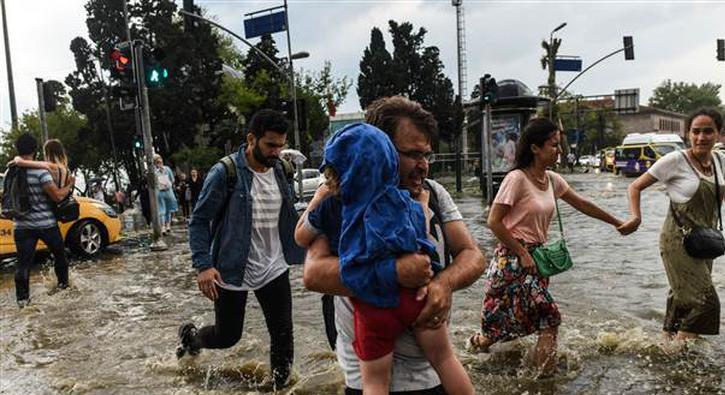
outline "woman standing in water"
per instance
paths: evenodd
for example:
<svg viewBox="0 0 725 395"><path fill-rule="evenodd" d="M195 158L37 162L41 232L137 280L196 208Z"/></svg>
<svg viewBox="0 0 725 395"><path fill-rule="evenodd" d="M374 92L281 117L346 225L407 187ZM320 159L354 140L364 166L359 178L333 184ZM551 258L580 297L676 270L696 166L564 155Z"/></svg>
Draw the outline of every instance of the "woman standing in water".
<svg viewBox="0 0 725 395"><path fill-rule="evenodd" d="M560 152L560 131L549 119L533 119L525 128L517 146L514 169L507 174L494 200L488 219L488 225L499 241L485 276L481 332L472 336L470 342L473 347L485 350L496 342L507 341L538 332L538 339L532 359L543 376L553 374L556 369L557 334L561 319L558 307L548 290L549 278L540 276L530 252L535 247L546 243L549 224L555 212L555 198L561 198L582 213L618 227L622 222L575 192L560 175L547 169L555 165Z"/></svg>
<svg viewBox="0 0 725 395"><path fill-rule="evenodd" d="M628 191L631 218L621 228L628 232L636 231L641 222L640 198L642 191L658 181L663 183L670 201L668 212L660 234L659 247L670 287L667 299L663 331L668 340L686 340L696 338L700 335L715 335L719 333L720 317L720 304L712 280L712 259L697 259L689 256L683 246L683 229L699 226L715 228L718 223L721 201L725 195L724 158L722 154L712 151L715 143L719 141L723 127L723 116L715 109L700 109L689 116L686 122L691 149L668 153L629 186Z"/></svg>

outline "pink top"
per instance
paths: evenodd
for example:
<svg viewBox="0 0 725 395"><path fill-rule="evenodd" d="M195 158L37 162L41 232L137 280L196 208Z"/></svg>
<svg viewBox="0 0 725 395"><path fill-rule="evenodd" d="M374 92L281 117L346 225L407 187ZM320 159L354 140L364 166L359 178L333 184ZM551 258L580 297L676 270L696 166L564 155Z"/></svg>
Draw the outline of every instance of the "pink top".
<svg viewBox="0 0 725 395"><path fill-rule="evenodd" d="M551 191L551 182L543 192L530 181L522 170L513 170L506 175L494 200L494 204L500 204L511 206L509 213L503 218L502 222L515 238L528 243L546 243L548 229L555 212L555 204L554 197ZM554 191L558 199L570 188L568 184L559 174L547 170L547 175L553 183Z"/></svg>

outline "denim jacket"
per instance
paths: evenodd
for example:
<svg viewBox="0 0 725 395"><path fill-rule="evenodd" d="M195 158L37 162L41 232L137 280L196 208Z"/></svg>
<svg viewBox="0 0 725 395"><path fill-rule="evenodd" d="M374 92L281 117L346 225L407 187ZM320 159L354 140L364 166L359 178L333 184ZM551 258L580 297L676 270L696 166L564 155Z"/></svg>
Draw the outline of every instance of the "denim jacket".
<svg viewBox="0 0 725 395"><path fill-rule="evenodd" d="M237 180L229 199L229 204L225 207L228 191L226 170L224 164L220 162L213 166L206 177L189 225L189 239L192 256L192 266L199 272L212 267L217 269L225 283L241 287L251 246L252 218L252 202L251 189L253 177L252 170L248 167L245 154L246 145L242 145L238 153L231 155L237 167ZM294 230L298 217L293 204L291 189L284 175L282 165L278 162L273 169L282 197L282 204L279 216L279 234L286 262L290 264L303 264L305 250L296 245L294 238Z"/></svg>

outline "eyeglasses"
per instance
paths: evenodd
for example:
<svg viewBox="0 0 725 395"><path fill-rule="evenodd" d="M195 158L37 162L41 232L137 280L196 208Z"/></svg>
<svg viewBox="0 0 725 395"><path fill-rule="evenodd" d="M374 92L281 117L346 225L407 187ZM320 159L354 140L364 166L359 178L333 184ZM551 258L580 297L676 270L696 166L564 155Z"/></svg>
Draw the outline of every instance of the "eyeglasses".
<svg viewBox="0 0 725 395"><path fill-rule="evenodd" d="M403 151L396 148L396 149L400 154L417 161L425 160L429 164L434 163L436 158L435 157L435 153L431 151L425 152L417 151L411 150L413 151Z"/></svg>

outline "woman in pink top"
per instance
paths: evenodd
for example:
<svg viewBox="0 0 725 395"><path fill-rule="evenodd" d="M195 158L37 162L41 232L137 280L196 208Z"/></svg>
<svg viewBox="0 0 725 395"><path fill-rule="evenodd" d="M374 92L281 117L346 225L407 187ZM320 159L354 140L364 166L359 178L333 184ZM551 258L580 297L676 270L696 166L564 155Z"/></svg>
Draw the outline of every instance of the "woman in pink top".
<svg viewBox="0 0 725 395"><path fill-rule="evenodd" d="M494 256L485 275L482 320L482 331L471 337L470 342L472 346L484 350L496 342L510 340L538 332L538 340L534 353L534 362L542 375L550 375L556 371L556 337L561 318L557 305L548 290L549 278L539 276L533 259L529 252L534 247L546 243L548 227L555 212L555 196L562 199L584 214L619 227L622 222L575 192L560 175L546 169L554 166L560 153L560 133L556 125L547 119L533 119L525 128L517 145L515 165L505 178L493 203L488 219L488 225L500 242L494 252Z"/></svg>

